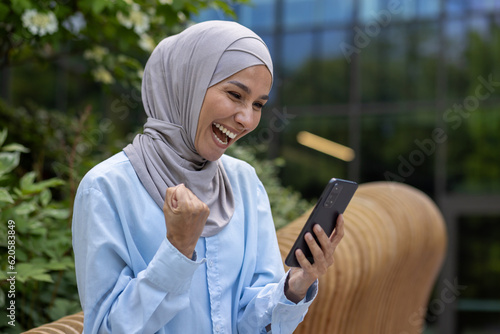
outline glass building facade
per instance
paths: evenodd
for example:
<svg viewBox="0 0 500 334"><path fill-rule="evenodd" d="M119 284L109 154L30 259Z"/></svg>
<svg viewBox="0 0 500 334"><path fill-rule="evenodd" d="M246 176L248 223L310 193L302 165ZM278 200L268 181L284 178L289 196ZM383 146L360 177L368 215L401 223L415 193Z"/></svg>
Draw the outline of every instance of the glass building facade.
<svg viewBox="0 0 500 334"><path fill-rule="evenodd" d="M270 155L285 157L286 164L282 173L283 181L311 199L320 192L326 180L333 176L364 182L390 180L407 183L424 191L436 201L447 221L449 240L447 257L429 305L426 333L500 333L500 170L500 0L255 0L249 5L236 7L237 20L260 35L269 46L275 65L275 80L270 104L263 113L263 121L248 142L268 145ZM297 143L297 132L305 130L350 147L357 153L353 161L345 162L312 150ZM198 21L229 18L218 12L208 11L197 16ZM441 293L450 283L459 286L453 298L442 299Z"/></svg>

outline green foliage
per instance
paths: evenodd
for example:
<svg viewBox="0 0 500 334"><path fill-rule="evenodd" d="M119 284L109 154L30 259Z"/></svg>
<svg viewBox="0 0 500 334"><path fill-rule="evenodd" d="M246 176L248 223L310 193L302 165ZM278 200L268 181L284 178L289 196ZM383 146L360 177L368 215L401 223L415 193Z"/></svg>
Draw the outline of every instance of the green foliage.
<svg viewBox="0 0 500 334"><path fill-rule="evenodd" d="M279 158L272 160L258 158L259 154L265 153L267 149L263 146L245 146L234 144L227 150L227 154L247 162L255 168L256 172L263 184L269 197L275 226L278 229L286 225L312 207L313 204L302 198L301 194L289 187L284 187L279 178L279 173L280 169L284 164L284 160Z"/></svg>
<svg viewBox="0 0 500 334"><path fill-rule="evenodd" d="M61 284L66 271L74 269L71 247L71 231L69 223L70 210L65 204L53 199L51 189L64 185L64 181L56 177L38 182L36 172L30 171L19 178L14 172L19 163L21 153L25 153L29 150L20 144L4 144L8 132L4 129L0 133L0 173L1 177L0 186L0 268L0 307L5 309L10 299L16 302L16 332L54 319L51 315L60 314L61 299L66 301L66 310L77 310L79 306L74 279ZM11 291L8 272L15 272L16 289L14 298L6 298ZM9 319L4 316L0 321L0 331L4 333L14 329L6 323ZM14 236L7 240L7 235Z"/></svg>
<svg viewBox="0 0 500 334"><path fill-rule="evenodd" d="M88 65L88 71L96 81L106 84L111 84L117 81L121 84L139 85L142 67L141 62L161 39L182 29L189 21L190 16L205 8L212 7L221 9L230 16L234 16L231 6L234 1L206 0L119 0L113 1L91 0L63 1L41 0L12 0L0 5L0 68L33 62L49 63L74 55L83 55ZM235 1L244 4L245 0Z"/></svg>

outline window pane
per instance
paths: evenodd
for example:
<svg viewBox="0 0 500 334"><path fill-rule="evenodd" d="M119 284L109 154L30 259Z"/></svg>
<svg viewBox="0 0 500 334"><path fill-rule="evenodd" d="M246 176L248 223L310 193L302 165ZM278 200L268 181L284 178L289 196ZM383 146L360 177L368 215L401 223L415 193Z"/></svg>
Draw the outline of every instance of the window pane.
<svg viewBox="0 0 500 334"><path fill-rule="evenodd" d="M500 332L499 317L498 312L490 312L486 313L482 312L459 312L457 316L458 322L458 334L497 334Z"/></svg>
<svg viewBox="0 0 500 334"><path fill-rule="evenodd" d="M341 23L345 23L349 22L352 18L353 14L353 5L354 1L339 1L323 0L322 2L320 14L321 19L319 21L330 24Z"/></svg>
<svg viewBox="0 0 500 334"><path fill-rule="evenodd" d="M347 40L349 34L344 30L330 30L321 33L321 52L317 60L319 67L313 82L315 94L314 102L318 104L330 104L347 103L349 99L349 64L340 49L339 45Z"/></svg>
<svg viewBox="0 0 500 334"><path fill-rule="evenodd" d="M410 25L408 28L408 47L407 52L408 84L408 90L406 94L408 100L426 100L435 98L436 94L436 90L437 56L439 48L438 29L438 24L433 22Z"/></svg>
<svg viewBox="0 0 500 334"><path fill-rule="evenodd" d="M378 181L382 180L403 182L414 186L429 194L433 194L433 179L436 141L440 140L438 135L434 134L435 124L435 110L420 109L410 112L403 107L399 110L392 110L394 114L387 114L387 110L383 105L379 105L365 111L366 115L362 116L362 146L360 154L362 158L361 171L361 182ZM369 115L370 111L374 115ZM386 114L376 114L382 112Z"/></svg>
<svg viewBox="0 0 500 334"><path fill-rule="evenodd" d="M381 54L379 62L380 73L379 82L385 83L377 85L379 92L379 101L396 101L404 99L407 84L406 81L407 66L405 57L407 46L405 25L399 24L393 24L383 29L380 35L381 47Z"/></svg>
<svg viewBox="0 0 500 334"><path fill-rule="evenodd" d="M380 5L378 0L360 0L359 3L359 20L363 22L364 23L371 20L374 20L380 7L379 5Z"/></svg>
<svg viewBox="0 0 500 334"><path fill-rule="evenodd" d="M289 33L285 34L283 39L282 64L286 72L294 71L298 69L304 62L312 57L313 37L313 33Z"/></svg>
<svg viewBox="0 0 500 334"><path fill-rule="evenodd" d="M310 26L314 23L315 19L315 11L316 1L306 0L284 0L284 9L283 16L284 23L286 27L300 27L305 25Z"/></svg>
<svg viewBox="0 0 500 334"><path fill-rule="evenodd" d="M497 317L500 311L500 291L498 288L498 279L500 276L500 216L496 215L466 216L460 217L458 224L459 228L458 279L459 284L463 286L458 297L460 308L464 311L480 311L487 312L496 311ZM496 326L500 325L498 317Z"/></svg>
<svg viewBox="0 0 500 334"><path fill-rule="evenodd" d="M345 55L342 51L341 44L349 42L349 35L347 31L343 30L326 30L321 33L321 52L320 57L324 59L339 58L345 59Z"/></svg>
<svg viewBox="0 0 500 334"><path fill-rule="evenodd" d="M469 0L469 4L470 8L474 11L490 11L495 9L495 0Z"/></svg>
<svg viewBox="0 0 500 334"><path fill-rule="evenodd" d="M452 105L445 111L444 118L447 126L448 138L448 183L450 191L466 193L500 193L500 156L497 151L500 146L499 126L500 122L500 111L496 108L481 107L481 103L486 103L476 96L470 95L458 103ZM484 87L481 82L475 80L476 87ZM486 88L479 88L482 94L486 94Z"/></svg>
<svg viewBox="0 0 500 334"><path fill-rule="evenodd" d="M466 35L467 27L463 23L463 19L455 20L446 21L444 27L445 43L444 52L447 64L446 72L447 80L447 96L453 98L462 97L466 95L468 80L465 75L464 71L466 59L465 58L465 52L467 45L467 40Z"/></svg>
<svg viewBox="0 0 500 334"><path fill-rule="evenodd" d="M276 8L274 0L253 0L250 5L246 6L239 6L237 12L238 18L238 22L244 25L253 29L265 29L269 30L273 29L275 21L276 12Z"/></svg>
<svg viewBox="0 0 500 334"><path fill-rule="evenodd" d="M446 11L449 16L459 16L465 13L467 9L467 7L466 0L446 0L445 3L445 7Z"/></svg>
<svg viewBox="0 0 500 334"><path fill-rule="evenodd" d="M440 1L432 0L420 0L416 2L418 7L417 9L418 13L419 18L437 18L439 14L440 10Z"/></svg>

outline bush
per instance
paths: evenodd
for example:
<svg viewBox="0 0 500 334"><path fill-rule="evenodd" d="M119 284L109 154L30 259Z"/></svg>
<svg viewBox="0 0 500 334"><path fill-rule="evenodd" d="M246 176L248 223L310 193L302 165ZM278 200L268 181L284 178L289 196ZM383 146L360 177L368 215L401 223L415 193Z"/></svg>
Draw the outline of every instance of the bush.
<svg viewBox="0 0 500 334"><path fill-rule="evenodd" d="M53 178L38 182L36 172L31 171L18 178L14 171L19 164L21 153L27 153L28 149L18 144L3 145L8 134L5 129L0 132L0 233L2 237L0 241L0 262L1 266L0 277L0 308L5 309L12 304L15 308L15 318L4 317L0 318L0 332L5 333L17 333L22 330L56 319L79 308L78 296L73 272L74 266L71 248L70 210L67 205L53 199L51 189L65 184L61 179ZM16 320L9 325L10 320ZM14 279L15 285L10 284Z"/></svg>

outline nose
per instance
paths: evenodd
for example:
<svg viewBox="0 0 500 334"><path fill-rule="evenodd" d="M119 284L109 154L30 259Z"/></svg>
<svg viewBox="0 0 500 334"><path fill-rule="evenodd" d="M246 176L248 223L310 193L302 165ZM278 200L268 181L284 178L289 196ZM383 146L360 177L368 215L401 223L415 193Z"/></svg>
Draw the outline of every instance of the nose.
<svg viewBox="0 0 500 334"><path fill-rule="evenodd" d="M236 129L240 131L251 129L253 124L256 111L254 111L252 105L248 106L246 105L238 108L234 117L235 121L240 128Z"/></svg>

